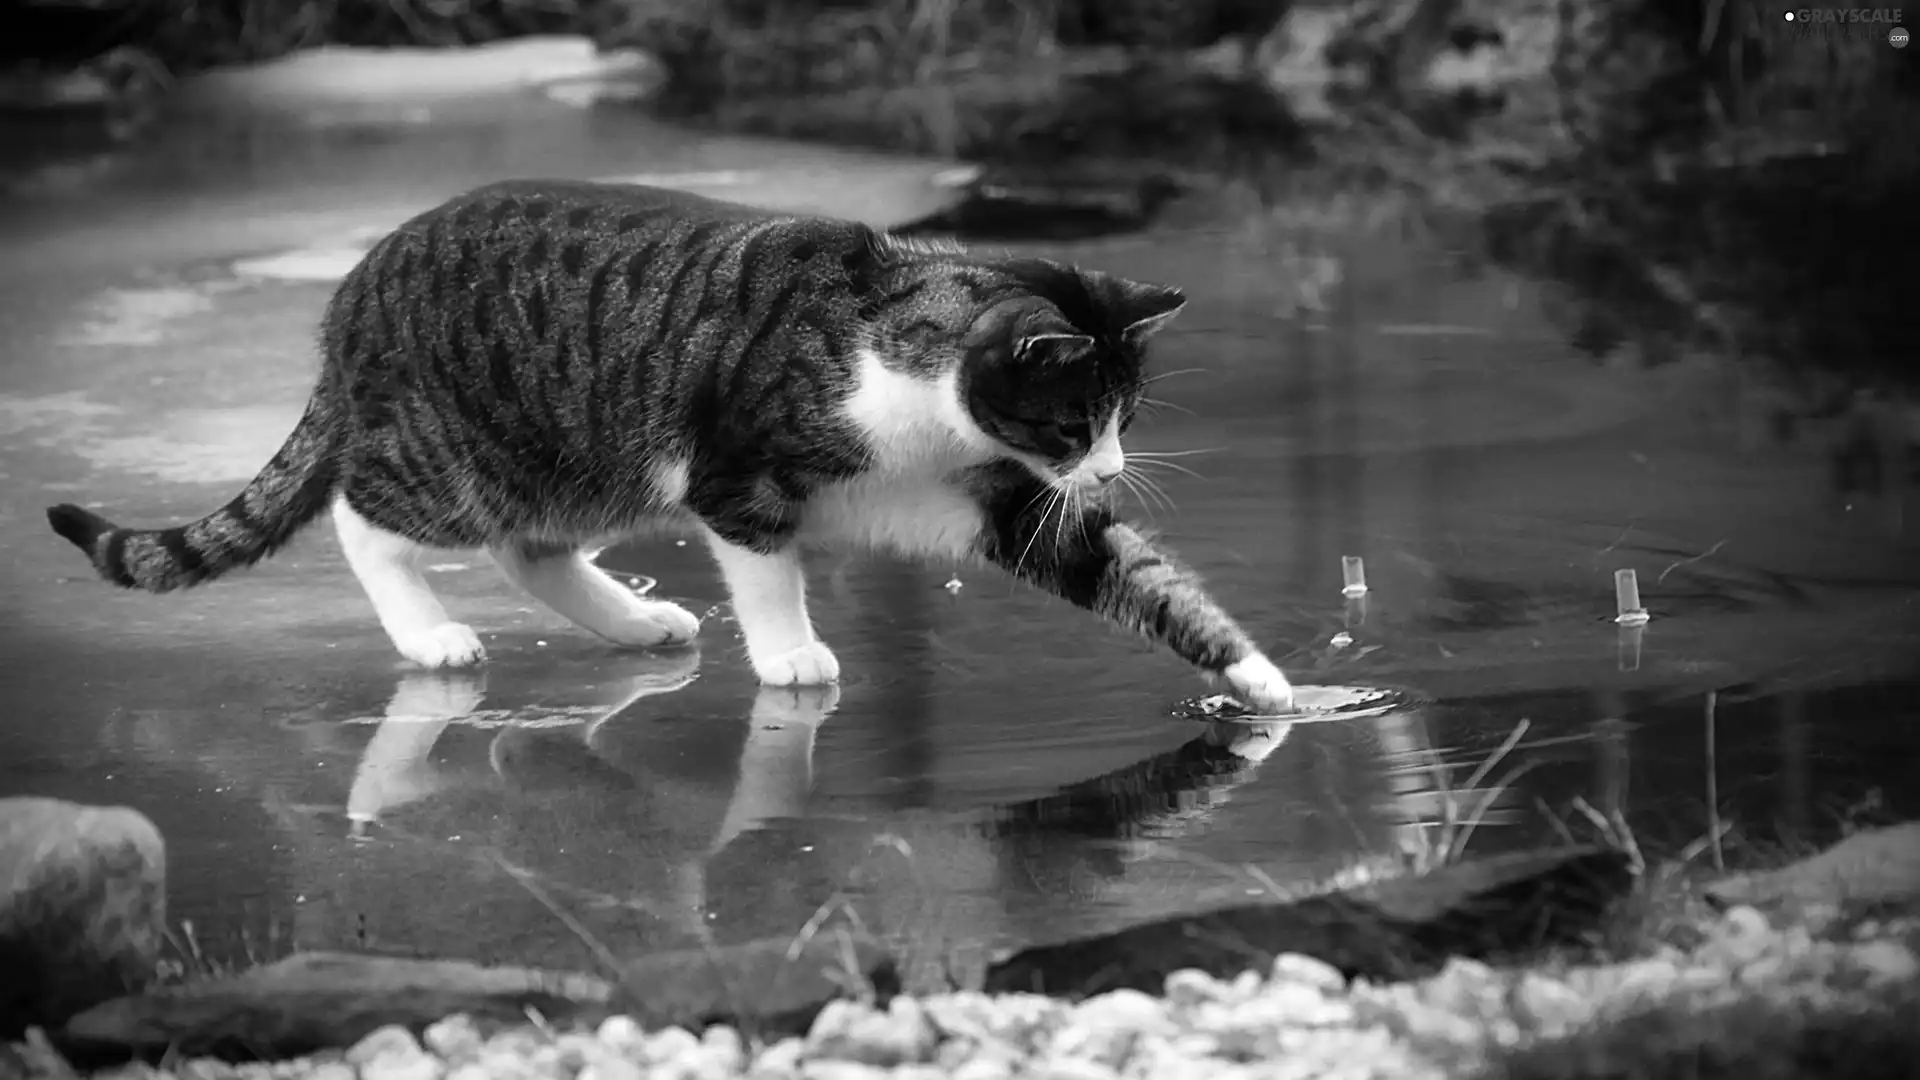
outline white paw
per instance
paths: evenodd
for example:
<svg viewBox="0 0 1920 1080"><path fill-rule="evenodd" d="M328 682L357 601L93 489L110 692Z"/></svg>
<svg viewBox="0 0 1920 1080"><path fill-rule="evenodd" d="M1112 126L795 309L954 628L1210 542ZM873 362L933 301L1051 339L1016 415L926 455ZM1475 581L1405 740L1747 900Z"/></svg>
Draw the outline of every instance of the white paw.
<svg viewBox="0 0 1920 1080"><path fill-rule="evenodd" d="M761 683L768 686L816 686L837 682L840 671L837 660L824 644L816 641L770 656L752 658L753 667Z"/></svg>
<svg viewBox="0 0 1920 1080"><path fill-rule="evenodd" d="M674 603L635 598L619 623L609 627L604 637L616 644L635 647L655 647L681 645L691 642L697 637L701 623L696 616Z"/></svg>
<svg viewBox="0 0 1920 1080"><path fill-rule="evenodd" d="M408 660L426 669L461 668L477 666L486 659L485 648L475 632L468 626L453 622L447 622L395 642L400 653Z"/></svg>
<svg viewBox="0 0 1920 1080"><path fill-rule="evenodd" d="M1223 674L1234 696L1258 714L1269 715L1292 712L1294 708L1294 694L1292 686L1279 669L1261 653L1255 652L1228 667Z"/></svg>

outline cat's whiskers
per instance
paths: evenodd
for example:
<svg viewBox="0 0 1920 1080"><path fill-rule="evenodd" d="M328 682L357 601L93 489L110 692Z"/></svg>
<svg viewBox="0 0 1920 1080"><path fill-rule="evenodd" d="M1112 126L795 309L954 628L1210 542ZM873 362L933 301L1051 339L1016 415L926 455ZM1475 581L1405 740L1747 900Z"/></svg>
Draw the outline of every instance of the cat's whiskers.
<svg viewBox="0 0 1920 1080"><path fill-rule="evenodd" d="M1165 410L1173 410L1191 416L1199 415L1193 410L1181 405L1161 399L1143 396L1138 401L1139 406L1147 409L1150 415L1155 415Z"/></svg>
<svg viewBox="0 0 1920 1080"><path fill-rule="evenodd" d="M1028 510L1037 502L1045 500L1042 504L1039 518L1034 524L1028 541L1014 565L1013 576L1018 577L1046 524L1048 515L1058 506L1062 499L1064 490L1061 485L1049 483L1028 502L1016 520L1024 519Z"/></svg>
<svg viewBox="0 0 1920 1080"><path fill-rule="evenodd" d="M1120 475L1118 479L1125 489L1139 500L1150 516L1154 514L1156 505L1171 514L1176 512L1176 508L1170 498L1156 481L1129 465Z"/></svg>
<svg viewBox="0 0 1920 1080"><path fill-rule="evenodd" d="M1141 387L1149 386L1161 380L1181 375L1203 372L1208 369L1195 367L1196 368L1179 369L1171 371L1157 373L1143 379L1140 384Z"/></svg>
<svg viewBox="0 0 1920 1080"><path fill-rule="evenodd" d="M1137 455L1132 455L1135 464L1144 471L1150 469L1161 469L1175 471L1200 480L1207 479L1203 475L1181 464L1156 458L1144 457Z"/></svg>
<svg viewBox="0 0 1920 1080"><path fill-rule="evenodd" d="M1225 448L1200 448L1191 450L1169 451L1141 451L1137 450L1129 451L1129 456L1156 460L1216 453L1222 452Z"/></svg>

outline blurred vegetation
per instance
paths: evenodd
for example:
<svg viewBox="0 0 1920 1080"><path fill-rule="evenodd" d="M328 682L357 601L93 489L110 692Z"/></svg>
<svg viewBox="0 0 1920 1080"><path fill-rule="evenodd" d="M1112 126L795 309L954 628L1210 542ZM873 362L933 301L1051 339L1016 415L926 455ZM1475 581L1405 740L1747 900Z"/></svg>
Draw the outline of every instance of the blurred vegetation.
<svg viewBox="0 0 1920 1080"><path fill-rule="evenodd" d="M989 186L1030 209L1024 228L1042 234L1078 215L1147 221L1180 192L1239 193L1280 231L1354 224L1441 232L1466 258L1562 283L1568 333L1597 356L1630 348L1651 362L1706 348L1884 380L1909 377L1895 345L1897 298L1913 270L1916 226L1899 199L1920 174L1920 56L1862 34L1849 40L1797 38L1758 0L1118 0L22 0L7 54L67 59L136 48L167 73L262 59L316 43L452 45L538 32L586 32L604 47L641 47L661 59L671 78L657 109L697 124L963 157L987 165ZM1448 83L1445 68L1480 70Z"/></svg>

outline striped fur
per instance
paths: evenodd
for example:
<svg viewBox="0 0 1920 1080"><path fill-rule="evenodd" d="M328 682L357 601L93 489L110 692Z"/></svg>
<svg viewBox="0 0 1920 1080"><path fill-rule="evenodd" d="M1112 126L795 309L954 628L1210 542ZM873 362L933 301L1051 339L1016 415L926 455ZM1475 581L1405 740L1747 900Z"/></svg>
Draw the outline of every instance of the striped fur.
<svg viewBox="0 0 1920 1080"><path fill-rule="evenodd" d="M382 240L342 282L323 317L323 369L308 409L285 446L241 494L205 519L166 529L126 529L70 504L49 510L52 528L85 551L106 580L155 593L197 584L267 556L330 507L347 557L399 652L425 667L466 666L485 656L476 634L447 618L420 575L416 558L425 549L487 547L511 579L578 625L623 645L673 645L693 638L699 623L674 605L639 599L594 568L581 549L663 523L690 523L707 537L730 588L756 673L768 684L833 682L839 669L807 619L798 551L809 545L869 544L912 553L982 557L1174 652L1267 706L1290 700L1286 682L1192 575L1110 514L1104 487L1125 464L1119 437L1140 400L1146 341L1185 304L1180 292L1038 259L989 259L953 247L910 243L854 223L784 216L660 189L563 181L513 181L483 187L415 217Z"/></svg>

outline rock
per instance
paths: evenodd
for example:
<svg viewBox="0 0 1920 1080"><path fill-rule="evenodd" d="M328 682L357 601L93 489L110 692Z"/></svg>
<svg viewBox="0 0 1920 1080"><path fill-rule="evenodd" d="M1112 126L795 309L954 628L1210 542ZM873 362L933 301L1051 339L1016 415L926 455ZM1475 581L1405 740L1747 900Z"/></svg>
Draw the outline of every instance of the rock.
<svg viewBox="0 0 1920 1080"><path fill-rule="evenodd" d="M1179 1007L1193 1007L1218 1000L1225 996L1227 989L1219 980L1206 971L1197 969L1182 969L1167 976L1161 990L1170 1004Z"/></svg>
<svg viewBox="0 0 1920 1080"><path fill-rule="evenodd" d="M674 1026L655 1031L647 1037L643 1047L642 1056L646 1062L657 1065L682 1060L696 1052L700 1046L699 1040L684 1028Z"/></svg>
<svg viewBox="0 0 1920 1080"><path fill-rule="evenodd" d="M145 986L153 976L163 937L165 921L165 844L157 828L140 812L122 807L90 807L52 799L0 798L0 969L8 973L0 992L0 1037L16 1038L29 1024L52 1028L83 1009Z"/></svg>
<svg viewBox="0 0 1920 1080"><path fill-rule="evenodd" d="M829 1002L816 1018L808 1035L808 1053L812 1059L849 1061L886 1068L931 1061L940 1037L921 1005L909 998L895 997L884 1012L858 1002L842 999Z"/></svg>
<svg viewBox="0 0 1920 1080"><path fill-rule="evenodd" d="M576 1080L648 1080L649 1074L642 1066L623 1058L611 1057L585 1066L576 1076Z"/></svg>
<svg viewBox="0 0 1920 1080"><path fill-rule="evenodd" d="M596 1037L614 1051L624 1056L635 1056L640 1053L646 1038L645 1030L630 1017L623 1015L613 1015L604 1020L596 1032Z"/></svg>
<svg viewBox="0 0 1920 1080"><path fill-rule="evenodd" d="M1847 962L1852 968L1864 974L1870 984L1879 985L1908 982L1920 973L1920 960L1907 945L1897 941L1885 940L1858 944L1848 949Z"/></svg>
<svg viewBox="0 0 1920 1080"><path fill-rule="evenodd" d="M747 1060L746 1046L738 1031L726 1025L714 1025L702 1033L701 1042L704 1051L726 1075L736 1075L743 1070Z"/></svg>
<svg viewBox="0 0 1920 1080"><path fill-rule="evenodd" d="M396 1024L382 1027L362 1038L346 1051L345 1062L356 1068L361 1080L441 1080L446 1064L427 1052L407 1028Z"/></svg>
<svg viewBox="0 0 1920 1080"><path fill-rule="evenodd" d="M1518 979L1512 990L1512 1007L1515 1018L1527 1026L1529 1033L1538 1037L1557 1037L1577 1028L1592 1017L1595 1006L1588 998L1564 982L1535 972L1527 972Z"/></svg>
<svg viewBox="0 0 1920 1080"><path fill-rule="evenodd" d="M1149 1036L1171 1037L1179 1030L1162 1002L1137 990L1121 989L1087 999L1074 1008L1065 1026L1053 1036L1050 1047L1052 1055L1092 1061L1117 1068L1129 1057L1137 1040Z"/></svg>
<svg viewBox="0 0 1920 1080"><path fill-rule="evenodd" d="M721 947L658 954L635 962L625 969L614 1004L650 1030L673 1025L699 1030L718 1022L764 1037L806 1033L824 1006L857 988L870 990L883 1003L899 991L899 977L889 950L873 939L844 933L820 933L805 943L790 960L791 939L783 937Z"/></svg>
<svg viewBox="0 0 1920 1080"><path fill-rule="evenodd" d="M989 968L985 988L990 992L1020 991L1081 997L1117 988L1166 991L1177 1000L1227 994L1230 988L1208 989L1199 982L1168 984L1169 977L1185 968L1223 979L1250 969L1268 970L1279 953L1297 953L1318 959L1344 975L1361 976L1377 982L1416 977L1438 970L1451 957L1515 960L1543 948L1574 942L1593 928L1635 879L1627 855L1611 850L1588 848L1511 856L1453 865L1429 874L1289 903L1261 903L1151 921L1107 934L1025 949Z"/></svg>
<svg viewBox="0 0 1920 1080"><path fill-rule="evenodd" d="M1348 981L1338 969L1322 960L1296 953L1284 953L1275 959L1270 976L1274 981L1294 983L1311 987L1327 994L1344 993Z"/></svg>
<svg viewBox="0 0 1920 1080"><path fill-rule="evenodd" d="M106 1002L72 1018L58 1035L60 1044L92 1049L115 1047L148 1057L165 1052L229 1059L296 1056L324 1048L353 1046L384 1028L418 1029L460 1012L482 1021L524 1022L529 1008L556 1024L603 1019L614 988L591 976L506 967L490 968L464 962L416 960L317 952L301 954L234 976L168 988ZM394 1047L397 1035L381 1034Z"/></svg>
<svg viewBox="0 0 1920 1080"><path fill-rule="evenodd" d="M1781 943L1765 915L1751 906L1741 905L1729 909L1709 931L1708 939L1697 952L1697 959L1729 968L1740 968L1759 960Z"/></svg>
<svg viewBox="0 0 1920 1080"><path fill-rule="evenodd" d="M422 1036L424 1044L435 1054L451 1063L465 1062L476 1059L484 1046L484 1038L469 1016L457 1014L428 1026Z"/></svg>
<svg viewBox="0 0 1920 1080"><path fill-rule="evenodd" d="M1797 914L1806 908L1878 905L1911 905L1920 902L1920 822L1908 822L1892 827L1861 831L1818 854L1772 871L1731 876L1705 887L1706 899L1723 907L1744 904L1765 910Z"/></svg>
<svg viewBox="0 0 1920 1080"><path fill-rule="evenodd" d="M773 1044L756 1055L749 1070L749 1076L785 1077L797 1075L806 1045L805 1040L797 1037L788 1037Z"/></svg>
<svg viewBox="0 0 1920 1080"><path fill-rule="evenodd" d="M398 1025L389 1025L380 1028L367 1035L348 1048L344 1056L348 1064L359 1067L379 1056L411 1056L421 1054L424 1050L408 1029Z"/></svg>

